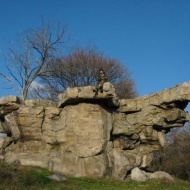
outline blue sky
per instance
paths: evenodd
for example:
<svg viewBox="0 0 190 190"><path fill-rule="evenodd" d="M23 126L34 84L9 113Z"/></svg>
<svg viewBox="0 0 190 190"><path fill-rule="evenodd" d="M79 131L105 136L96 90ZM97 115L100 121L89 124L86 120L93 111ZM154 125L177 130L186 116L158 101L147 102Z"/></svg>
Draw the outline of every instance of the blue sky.
<svg viewBox="0 0 190 190"><path fill-rule="evenodd" d="M125 64L131 73L131 76L134 81L139 96L150 94L176 85L184 82L189 81L190 71L190 0L1 0L0 11L0 68L1 72L5 72L5 65L4 56L7 51L9 42L16 42L17 35L30 28L35 28L41 25L41 18L47 21L51 19L55 21L60 21L67 29L67 33L74 44L76 42L82 46L85 46L90 43L95 45L106 56L118 59L121 63ZM0 88L0 97L7 95L14 94L14 91L5 90Z"/></svg>

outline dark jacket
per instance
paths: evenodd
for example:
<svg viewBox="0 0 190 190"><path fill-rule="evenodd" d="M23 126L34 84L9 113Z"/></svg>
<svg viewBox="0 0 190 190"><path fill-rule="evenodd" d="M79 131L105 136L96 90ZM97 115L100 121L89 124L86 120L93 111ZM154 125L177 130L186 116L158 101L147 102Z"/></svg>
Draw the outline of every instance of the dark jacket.
<svg viewBox="0 0 190 190"><path fill-rule="evenodd" d="M97 77L96 78L97 81L100 82L107 82L107 77L105 73L99 73Z"/></svg>

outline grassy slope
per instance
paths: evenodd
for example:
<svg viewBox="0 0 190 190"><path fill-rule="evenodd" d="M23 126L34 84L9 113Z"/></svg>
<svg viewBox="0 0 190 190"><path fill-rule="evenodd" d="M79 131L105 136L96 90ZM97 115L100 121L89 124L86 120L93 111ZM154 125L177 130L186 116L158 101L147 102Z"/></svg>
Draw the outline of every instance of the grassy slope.
<svg viewBox="0 0 190 190"><path fill-rule="evenodd" d="M188 182L177 179L175 184L170 183L164 180L151 180L147 182L143 182L139 183L132 181L119 181L104 179L100 179L78 178L69 178L64 182L58 182L50 180L47 176L52 174L44 169L19 166L11 166L0 163L0 190L34 190L91 190L127 190L125 189L139 190L190 190L190 183Z"/></svg>

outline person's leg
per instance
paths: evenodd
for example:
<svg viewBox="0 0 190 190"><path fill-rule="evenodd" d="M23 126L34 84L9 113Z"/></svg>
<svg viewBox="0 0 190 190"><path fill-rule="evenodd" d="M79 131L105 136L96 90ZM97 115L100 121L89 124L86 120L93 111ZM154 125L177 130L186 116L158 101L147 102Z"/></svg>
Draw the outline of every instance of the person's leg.
<svg viewBox="0 0 190 190"><path fill-rule="evenodd" d="M101 81L99 87L101 93L103 93L103 87L104 81Z"/></svg>
<svg viewBox="0 0 190 190"><path fill-rule="evenodd" d="M95 86L95 90L96 94L98 93L100 82L97 82Z"/></svg>

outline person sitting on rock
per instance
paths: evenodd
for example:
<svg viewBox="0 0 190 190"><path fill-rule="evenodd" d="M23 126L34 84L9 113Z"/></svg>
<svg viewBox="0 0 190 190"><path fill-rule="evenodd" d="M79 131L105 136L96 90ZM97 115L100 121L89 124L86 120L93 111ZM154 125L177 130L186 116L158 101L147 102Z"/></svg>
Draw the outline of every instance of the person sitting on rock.
<svg viewBox="0 0 190 190"><path fill-rule="evenodd" d="M96 82L97 80L95 88L95 93L98 94L99 89L101 93L102 91L103 93L103 85L106 81L107 83L107 77L103 69L101 68L100 67L98 75L96 77Z"/></svg>

